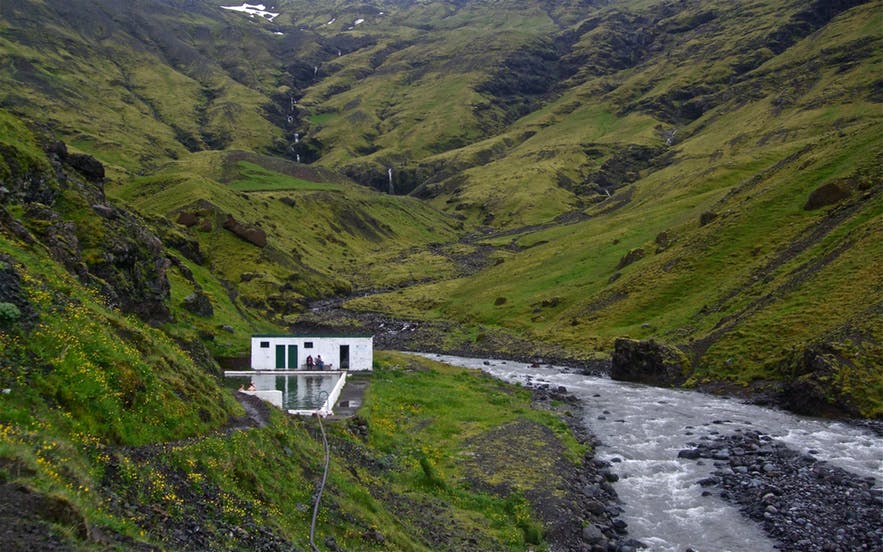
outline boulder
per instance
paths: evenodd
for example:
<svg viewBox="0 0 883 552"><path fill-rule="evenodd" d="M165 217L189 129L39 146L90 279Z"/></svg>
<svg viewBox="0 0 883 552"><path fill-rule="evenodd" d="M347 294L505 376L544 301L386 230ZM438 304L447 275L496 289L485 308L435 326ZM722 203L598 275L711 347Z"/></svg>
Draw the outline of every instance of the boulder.
<svg viewBox="0 0 883 552"><path fill-rule="evenodd" d="M262 248L267 245L267 240L266 233L262 230L254 226L244 224L239 222L231 215L227 215L227 218L223 225L223 227L241 239Z"/></svg>
<svg viewBox="0 0 883 552"><path fill-rule="evenodd" d="M176 220L177 224L184 226L189 228L199 223L199 219L196 213L190 212L185 212L180 213Z"/></svg>
<svg viewBox="0 0 883 552"><path fill-rule="evenodd" d="M599 544L605 542L606 540L605 536L601 530L595 525L588 525L582 529L582 538L586 543L591 544Z"/></svg>
<svg viewBox="0 0 883 552"><path fill-rule="evenodd" d="M117 213L115 209L111 206L102 204L93 204L92 208L96 213L105 218L111 219L116 217Z"/></svg>
<svg viewBox="0 0 883 552"><path fill-rule="evenodd" d="M105 169L102 163L90 155L82 154L68 154L66 161L73 168L82 175L91 181L96 182L105 179Z"/></svg>
<svg viewBox="0 0 883 552"><path fill-rule="evenodd" d="M644 341L621 338L616 340L611 367L611 378L618 380L635 382L658 386L667 387L679 386L686 380L691 368L691 363L684 353L674 347L652 341Z"/></svg>
<svg viewBox="0 0 883 552"><path fill-rule="evenodd" d="M785 408L798 414L816 416L845 417L856 417L861 415L860 410L850 397L837 382L841 379L839 375L847 362L834 345L823 343L809 345L793 354L784 362L784 370L792 375L791 379L784 384L780 397L780 404Z"/></svg>
<svg viewBox="0 0 883 552"><path fill-rule="evenodd" d="M636 248L631 250L625 255L621 258L617 266L617 269L621 269L639 260L644 257L645 253L644 249L640 248Z"/></svg>
<svg viewBox="0 0 883 552"><path fill-rule="evenodd" d="M213 316L213 308L210 300L207 295L200 291L197 291L185 297L182 304L184 308L196 315L207 318Z"/></svg>
<svg viewBox="0 0 883 552"><path fill-rule="evenodd" d="M808 211L818 209L826 206L835 204L846 198L850 195L849 191L844 189L835 182L829 182L820 186L811 192L803 209Z"/></svg>

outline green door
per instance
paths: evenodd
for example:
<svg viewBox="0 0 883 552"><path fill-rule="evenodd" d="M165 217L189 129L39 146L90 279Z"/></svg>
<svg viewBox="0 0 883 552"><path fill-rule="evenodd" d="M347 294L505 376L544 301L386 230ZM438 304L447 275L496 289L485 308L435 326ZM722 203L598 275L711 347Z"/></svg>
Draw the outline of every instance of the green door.
<svg viewBox="0 0 883 552"><path fill-rule="evenodd" d="M288 345L288 369L298 369L298 345Z"/></svg>
<svg viewBox="0 0 883 552"><path fill-rule="evenodd" d="M285 345L276 345L276 352L275 369L285 369Z"/></svg>

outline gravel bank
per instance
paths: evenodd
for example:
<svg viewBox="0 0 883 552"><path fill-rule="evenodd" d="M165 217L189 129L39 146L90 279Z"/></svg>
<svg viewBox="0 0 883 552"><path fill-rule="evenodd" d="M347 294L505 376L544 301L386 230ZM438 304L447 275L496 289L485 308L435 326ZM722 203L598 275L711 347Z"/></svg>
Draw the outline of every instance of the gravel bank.
<svg viewBox="0 0 883 552"><path fill-rule="evenodd" d="M596 437L579 421L583 419L581 402L563 387L541 383L528 385L533 391L533 401L539 407L558 411L565 410L570 414L563 417L569 424L577 439L591 446L580 466L563 475L567 483L563 499L546 501L535 506L546 523L548 530L546 537L553 551L594 552L632 552L647 547L644 543L628 537L627 523L618 517L623 513L617 494L612 485L619 477L610 470L611 464L595 458L594 451L598 443Z"/></svg>
<svg viewBox="0 0 883 552"><path fill-rule="evenodd" d="M718 437L696 444L694 448L680 451L679 457L714 462L715 470L712 476L699 482L711 492L715 489L724 500L738 505L743 514L761 524L765 532L778 543L780 550L799 552L843 552L883 550L883 489L874 488L874 480L861 477L817 459L811 454L802 454L787 447L767 435L752 431L738 431L734 434Z"/></svg>

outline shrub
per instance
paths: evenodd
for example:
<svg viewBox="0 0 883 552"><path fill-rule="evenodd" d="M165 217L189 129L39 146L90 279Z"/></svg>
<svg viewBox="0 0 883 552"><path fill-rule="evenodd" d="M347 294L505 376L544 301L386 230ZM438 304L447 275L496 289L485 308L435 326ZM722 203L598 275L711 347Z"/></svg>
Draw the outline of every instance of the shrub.
<svg viewBox="0 0 883 552"><path fill-rule="evenodd" d="M11 323L17 321L21 316L21 311L15 304L6 302L0 302L0 323Z"/></svg>

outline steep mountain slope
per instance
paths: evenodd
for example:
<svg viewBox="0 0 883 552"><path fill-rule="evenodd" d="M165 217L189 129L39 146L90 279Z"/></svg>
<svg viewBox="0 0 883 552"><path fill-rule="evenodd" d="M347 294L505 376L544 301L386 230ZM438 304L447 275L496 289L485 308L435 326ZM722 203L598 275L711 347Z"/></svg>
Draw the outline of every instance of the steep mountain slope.
<svg viewBox="0 0 883 552"><path fill-rule="evenodd" d="M510 125L505 134L422 161L455 168L454 175L437 183L425 182L417 193L441 207L479 215L479 221L511 230L482 239L481 244L510 248L503 263L458 283L416 288L410 292L351 301L353 308L386 309L416 317L427 296L437 297L430 316L463 320L512 329L575 352L611 348L617 335L659 339L681 345L693 362L684 379L786 380L821 404L832 403L851 412L879 413L881 390L881 306L876 299L883 284L880 243L881 117L879 90L881 61L880 3L847 4L757 5L749 17L740 6L705 4L674 11L664 6L636 7L634 12L611 9L584 23L570 55L582 54L583 67L544 99L549 103ZM520 224L545 222L572 209L577 214L558 219L564 224L518 228ZM623 45L625 29L643 30L642 38ZM627 60L608 57L630 44L635 49Z"/></svg>
<svg viewBox="0 0 883 552"><path fill-rule="evenodd" d="M292 82L284 64L296 71L309 60L330 56L330 47L292 28L283 36L274 35L267 25L259 26L239 15L207 2L157 1L146 4L107 0L75 0L71 2L6 2L0 9L0 44L4 52L0 105L51 125L70 145L87 150L114 168L140 172L191 151L240 147L293 154L284 135L289 94L279 96L286 113L272 98Z"/></svg>
<svg viewBox="0 0 883 552"><path fill-rule="evenodd" d="M175 222L166 226L165 242L177 246L187 261L210 271L241 303L276 323L293 322L311 298L348 293L357 285L389 285L401 283L387 264L400 256L410 260L414 271L426 270L416 254L429 244L452 239L459 223L415 199L388 196L365 189L340 176L298 164L239 151L216 153L207 152L172 164L151 176L136 178L112 191L113 196L138 209ZM365 279L375 265L387 266L382 273ZM435 262L427 260L435 271L448 263L441 257Z"/></svg>
<svg viewBox="0 0 883 552"><path fill-rule="evenodd" d="M610 352L616 337L652 338L679 346L690 360L689 382L779 380L809 386L850 412L879 413L879 307L879 249L881 2L757 2L748 7L725 2L388 2L372 3L279 1L262 16L227 10L208 2L158 1L150 5L80 0L67 3L4 3L0 31L5 64L0 72L0 104L102 161L113 178L107 193L148 217L160 240L178 250L170 273L172 305L217 352L231 352L250 327L301 322L312 298L394 289L349 302L349 308L463 325L457 339L472 340L492 329L525 346L579 358ZM385 194L361 190L341 174ZM830 394L822 381L839 381Z"/></svg>

